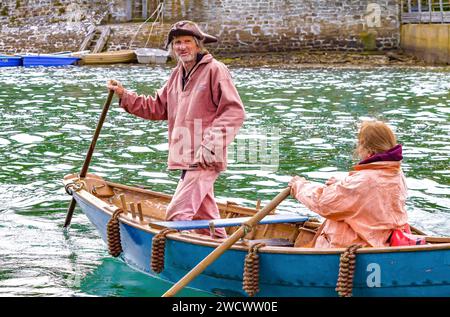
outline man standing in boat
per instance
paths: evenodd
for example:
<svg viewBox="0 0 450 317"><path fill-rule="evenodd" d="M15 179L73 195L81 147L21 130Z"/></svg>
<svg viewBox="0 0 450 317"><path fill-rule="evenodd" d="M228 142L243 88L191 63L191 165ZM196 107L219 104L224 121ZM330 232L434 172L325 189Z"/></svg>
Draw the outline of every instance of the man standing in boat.
<svg viewBox="0 0 450 317"><path fill-rule="evenodd" d="M221 171L226 170L227 160L227 147L233 140L245 118L244 107L228 70L224 64L218 61L204 48L204 44L216 42L216 38L201 31L197 24L191 21L181 21L174 24L169 31L166 44L172 56L178 60L178 64L163 87L157 91L155 97L140 95L127 90L116 80L109 80L108 88L114 91L120 99L120 106L130 113L145 119L156 120L168 120L169 153L168 158L168 168L172 170L181 170L181 177L175 192L166 212L166 220L192 220L221 218L214 197L214 184ZM217 228L214 233L215 237L226 238L226 233L223 228ZM209 229L200 229L197 233L210 234Z"/></svg>

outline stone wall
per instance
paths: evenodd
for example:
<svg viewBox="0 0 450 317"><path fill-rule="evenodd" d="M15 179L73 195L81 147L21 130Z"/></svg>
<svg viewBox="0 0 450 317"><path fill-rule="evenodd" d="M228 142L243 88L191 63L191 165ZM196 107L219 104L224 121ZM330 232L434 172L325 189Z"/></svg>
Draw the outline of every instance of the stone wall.
<svg viewBox="0 0 450 317"><path fill-rule="evenodd" d="M119 21L126 22L126 16L124 8L124 0L109 1L105 0L74 1L68 0L0 0L0 53L22 53L53 52L70 50L77 51L85 36L90 25L103 25L113 21Z"/></svg>
<svg viewBox="0 0 450 317"><path fill-rule="evenodd" d="M172 0L166 2L165 17L172 21L187 18L197 21L209 32L218 36L221 40L217 47L221 50L232 51L280 51L296 49L305 49L343 50L350 51L368 49L376 49L380 50L397 48L399 44L399 5L397 0L373 0L369 1L347 0L195 0Z"/></svg>
<svg viewBox="0 0 450 317"><path fill-rule="evenodd" d="M205 31L219 37L219 43L210 46L211 51L226 54L253 52L282 51L308 49L355 51L368 50L384 50L398 48L400 37L398 1L394 0L164 0L164 24L157 23L151 35L149 31L152 24L128 23L136 17L135 10L143 10L142 2L125 0L95 0L89 1L49 0L0 0L0 52L47 51L73 50L79 47L89 24L111 24L114 31L107 45L110 50L128 48L130 42L134 37L133 47L144 45L162 47L163 39L172 22L186 18L197 22ZM159 0L147 0L147 17L151 14L158 4Z"/></svg>
<svg viewBox="0 0 450 317"><path fill-rule="evenodd" d="M80 44L84 38L84 34L80 34L77 30L68 30L65 23L55 23L50 25L36 26L27 26L3 27L0 34L0 53L14 54L17 53L49 53L63 51L78 51ZM60 31L64 28L64 32Z"/></svg>
<svg viewBox="0 0 450 317"><path fill-rule="evenodd" d="M39 26L51 23L63 22L76 20L79 21L100 22L98 18L103 19L103 14L108 5L106 1L99 0L83 1L57 0L0 0L0 19L6 20L8 25L17 26L32 25Z"/></svg>

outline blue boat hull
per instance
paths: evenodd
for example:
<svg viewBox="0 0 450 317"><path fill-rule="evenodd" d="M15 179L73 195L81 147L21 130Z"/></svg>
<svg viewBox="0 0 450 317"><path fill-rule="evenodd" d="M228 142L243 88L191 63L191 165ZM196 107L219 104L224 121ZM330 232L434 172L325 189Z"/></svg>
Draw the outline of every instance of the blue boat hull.
<svg viewBox="0 0 450 317"><path fill-rule="evenodd" d="M409 251L358 253L354 281L353 296L376 297L382 296L397 297L405 297L450 296L450 249L447 243L447 247L421 251L413 250ZM259 291L255 296L272 297L337 297L335 289L339 267L340 253L300 252L294 253L259 252L260 270ZM211 252L218 245L209 245L181 239L168 238L166 243L164 272L156 275L150 268L152 239L156 233L151 230L143 230L122 222L120 228L123 252L120 257L130 266L151 275L174 283L178 281ZM247 296L242 287L243 265L246 254L246 250L230 249L190 283L189 287L224 296ZM111 216L100 208L86 201L75 192L74 197L81 208L100 233L103 240L107 242L106 227Z"/></svg>
<svg viewBox="0 0 450 317"><path fill-rule="evenodd" d="M56 55L52 56L48 55L32 55L30 56L22 56L23 60L23 66L26 67L47 66L45 67L54 66L63 66L72 65L77 64L75 63L81 59L76 57L60 56Z"/></svg>
<svg viewBox="0 0 450 317"><path fill-rule="evenodd" d="M22 66L23 64L23 62L22 57L10 56L1 56L0 54L0 67L13 67Z"/></svg>

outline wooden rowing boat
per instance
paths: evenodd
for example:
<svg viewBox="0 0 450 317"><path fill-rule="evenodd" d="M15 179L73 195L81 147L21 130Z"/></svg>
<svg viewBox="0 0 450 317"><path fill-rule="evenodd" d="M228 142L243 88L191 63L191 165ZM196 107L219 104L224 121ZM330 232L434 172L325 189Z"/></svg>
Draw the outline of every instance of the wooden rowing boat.
<svg viewBox="0 0 450 317"><path fill-rule="evenodd" d="M186 231L191 229L225 227L228 235L238 229L258 209L243 207L233 203L218 203L222 219L213 221L164 222L165 210L172 196L153 191L109 182L93 174L88 174L86 178L78 179L76 175L67 175L64 179L64 185L99 232L103 240L109 243L110 251L114 248L110 245L120 241L120 258L133 268L159 278L175 283L219 245L223 240ZM291 214L285 215L273 212L256 227L191 282L189 287L224 296L244 296L248 295L243 289L244 261L251 247L259 243L258 253L259 275L254 290L255 296L337 296L335 289L338 276L341 255L346 249L316 249L307 247L320 223L305 217ZM353 296L450 296L450 237L427 237L427 245L378 248L365 248L357 250L353 286ZM110 220L113 215L118 218L120 231L113 233ZM166 242L162 250L152 252L152 246L162 239ZM153 272L151 263L157 263L162 256L163 269L159 268L159 273ZM177 231L167 233L168 227Z"/></svg>
<svg viewBox="0 0 450 317"><path fill-rule="evenodd" d="M127 63L131 63L136 61L136 53L132 50L121 50L119 51L115 51L98 53L86 54L81 56L82 60L82 64L106 64Z"/></svg>

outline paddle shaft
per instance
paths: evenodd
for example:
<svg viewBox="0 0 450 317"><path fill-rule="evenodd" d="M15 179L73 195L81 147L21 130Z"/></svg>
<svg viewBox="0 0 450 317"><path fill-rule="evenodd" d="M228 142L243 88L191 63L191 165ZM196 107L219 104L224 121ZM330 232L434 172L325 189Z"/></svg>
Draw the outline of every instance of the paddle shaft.
<svg viewBox="0 0 450 317"><path fill-rule="evenodd" d="M191 281L211 264L235 243L246 234L245 226L242 226L222 243L196 266L179 281L170 288L167 292L162 295L162 297L170 297L175 295ZM287 197L290 195L290 187L286 188L280 193L261 210L258 212L250 219L246 223L249 227L253 227L258 223Z"/></svg>
<svg viewBox="0 0 450 317"><path fill-rule="evenodd" d="M98 138L105 119L111 103L112 99L114 95L114 91L110 89L107 99L105 103L96 128L94 135L89 148L83 165L80 173L78 177L82 178L86 177L88 169L95 147ZM76 204L75 198L72 198L71 202L68 209L65 221L64 228L68 227L70 224Z"/></svg>

